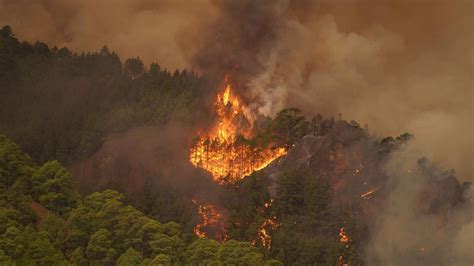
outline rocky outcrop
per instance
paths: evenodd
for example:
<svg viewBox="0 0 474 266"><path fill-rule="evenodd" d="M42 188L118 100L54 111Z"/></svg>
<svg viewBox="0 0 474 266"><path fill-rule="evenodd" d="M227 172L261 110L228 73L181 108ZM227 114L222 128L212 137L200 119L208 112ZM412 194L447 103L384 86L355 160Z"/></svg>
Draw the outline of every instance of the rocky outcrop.
<svg viewBox="0 0 474 266"><path fill-rule="evenodd" d="M286 156L276 161L262 171L273 181L283 172L292 169L302 171L307 175L319 179L324 179L330 183L333 190L342 196L349 188L353 194L359 195L379 185L381 178L384 174L380 171L379 162L382 161L378 157L377 142L371 139L367 133L363 129L341 120L335 123L331 131L323 136L314 136L310 135L306 136L290 149ZM271 193L275 193L274 186L270 189Z"/></svg>
<svg viewBox="0 0 474 266"><path fill-rule="evenodd" d="M396 139L390 138L379 140L370 136L367 132L356 125L341 120L336 122L331 130L323 136L315 136L309 135L304 137L288 151L287 155L277 160L260 172L270 180L269 192L273 197L277 193L277 179L283 172L298 171L303 177L328 182L331 186L334 204L347 207L352 218L367 226L383 211L392 192L403 184L412 182L415 190L416 190L412 206L417 213L437 216L438 224L446 224L450 212L463 202L461 185L452 172L435 171L436 167L423 162L424 158L418 162L417 169L397 169L397 171L387 170L386 164L391 160L392 153L406 145L410 138L408 134L402 135Z"/></svg>

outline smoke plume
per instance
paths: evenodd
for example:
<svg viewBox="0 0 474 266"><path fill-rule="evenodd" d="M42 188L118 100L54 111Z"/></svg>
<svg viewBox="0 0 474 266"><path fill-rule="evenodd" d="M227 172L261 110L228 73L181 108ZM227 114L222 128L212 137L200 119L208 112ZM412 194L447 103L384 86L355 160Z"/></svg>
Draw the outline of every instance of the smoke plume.
<svg viewBox="0 0 474 266"><path fill-rule="evenodd" d="M104 43L124 57L139 56L147 63L155 61L166 67L192 68L220 75L225 72L233 74L244 96L261 112L271 115L289 105L299 108L309 114L343 115L346 119L353 119L369 125L372 130L381 135L397 135L405 130L413 133L426 155L450 168L455 168L461 180L473 179L474 173L472 160L474 156L472 69L474 41L471 28L472 2L468 0L424 0L376 1L364 0L322 1L290 0L267 1L233 0L157 1L152 0L100 2L88 0L75 1L42 0L33 2L22 0L0 0L0 24L10 24L19 38L31 41L44 40L50 45L67 46L76 51L98 50Z"/></svg>
<svg viewBox="0 0 474 266"><path fill-rule="evenodd" d="M366 123L380 135L395 135L407 131L417 136L417 143L424 151L427 156L449 168L455 168L461 180L473 179L472 159L474 155L472 119L473 111L472 75L473 43L470 21L473 9L469 1L387 1L347 0L336 1L213 1L219 11L213 24L205 30L196 54L191 58L194 65L204 70L219 70L234 73L241 82L241 92L262 114L273 115L286 106L298 107L309 114L322 113L328 115L342 114L345 119Z"/></svg>
<svg viewBox="0 0 474 266"><path fill-rule="evenodd" d="M59 47L66 46L76 51L94 51L106 44L123 58L139 55L146 63L156 61L168 68L190 68L215 74L231 73L239 84L241 94L260 112L271 116L286 106L298 107L308 114L342 115L346 119L369 124L371 133L382 135L396 135L408 131L416 136L416 145L425 156L447 168L455 168L460 181L474 180L473 79L474 40L472 32L473 2L468 0L339 0L275 0L271 1L231 0L156 1L150 0L126 1L0 0L0 24L10 24L18 38L30 41L40 40ZM462 223L471 209L454 209L448 218L457 226L441 226L438 221L411 208L419 190L427 185L426 173L419 172L409 175L403 170L416 168L405 163L415 161L408 153L402 153L386 168L394 183L387 208L377 220L368 246L367 263L375 265L405 264L420 261L461 265L473 260L471 246L474 230L474 223ZM164 135L174 136L174 129L166 133L157 130L146 134L157 139ZM472 201L472 185L463 195L465 201ZM191 171L186 170L180 178L190 184L197 184L187 177ZM434 257L427 258L423 255L424 249ZM165 145L160 142L152 146L161 148ZM183 152L175 158L181 158L187 150L183 147ZM194 193L194 188L186 188L190 195ZM131 139L143 139L141 133Z"/></svg>
<svg viewBox="0 0 474 266"><path fill-rule="evenodd" d="M10 25L19 39L34 42L38 40L46 43L51 46L66 47L76 52L86 52L97 51L104 45L115 51L123 58L134 57L138 56L147 64L155 61L168 68L184 68L190 66L182 49L178 47L179 36L183 30L196 27L195 31L202 31L199 27L204 27L214 16L215 8L206 0L181 1L165 0L158 1L150 0L142 0L132 1L126 0L106 1L84 0L77 1L47 0L30 1L26 0L0 0L0 25ZM193 49L191 43L187 49Z"/></svg>
<svg viewBox="0 0 474 266"><path fill-rule="evenodd" d="M424 159L416 160L419 153L410 149L405 149L395 152L386 167L385 172L390 177L389 182L391 188L381 212L375 219L374 225L369 227L371 237L367 246L365 262L370 265L472 265L474 258L471 249L470 239L474 238L474 200L473 187L465 184L461 187L462 195L458 194L459 185L451 172L441 170Z"/></svg>
<svg viewBox="0 0 474 266"><path fill-rule="evenodd" d="M140 200L144 198L144 191L151 188L167 195L175 193L191 204L191 198L195 197L201 200L217 200L222 189L215 183L207 172L192 167L188 160L188 149L192 140L187 132L194 131L190 126L179 123L170 123L157 127L138 127L125 132L109 136L99 150L92 156L76 163L70 167L83 194L110 188L117 189L133 199Z"/></svg>

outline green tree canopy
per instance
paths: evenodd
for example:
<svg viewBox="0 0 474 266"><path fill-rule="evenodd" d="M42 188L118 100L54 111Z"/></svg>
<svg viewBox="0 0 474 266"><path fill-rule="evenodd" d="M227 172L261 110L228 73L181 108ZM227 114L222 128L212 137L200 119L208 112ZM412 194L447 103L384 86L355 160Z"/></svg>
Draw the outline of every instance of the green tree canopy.
<svg viewBox="0 0 474 266"><path fill-rule="evenodd" d="M50 210L58 214L62 214L66 213L76 205L78 194L74 188L71 174L57 161L54 161L46 163L35 171L31 178L31 187L33 198Z"/></svg>
<svg viewBox="0 0 474 266"><path fill-rule="evenodd" d="M126 74L133 79L134 79L140 75L143 74L144 70L144 65L140 58L136 57L137 58L130 58L125 61L124 69Z"/></svg>
<svg viewBox="0 0 474 266"><path fill-rule="evenodd" d="M201 263L206 264L210 264L218 261L217 253L220 247L220 245L217 241L205 238L199 238L190 245L186 251L186 263L193 265L197 265Z"/></svg>
<svg viewBox="0 0 474 266"><path fill-rule="evenodd" d="M292 146L295 142L309 132L309 124L306 120L304 116L301 115L301 110L294 108L288 108L284 109L278 113L273 121L272 125L272 129L274 133L274 137L288 148Z"/></svg>
<svg viewBox="0 0 474 266"><path fill-rule="evenodd" d="M263 256L258 250L258 249L247 242L240 242L233 240L231 240L226 242L219 248L218 253L218 257L221 262L225 265L263 265Z"/></svg>
<svg viewBox="0 0 474 266"><path fill-rule="evenodd" d="M86 249L86 258L92 262L99 263L101 262L105 264L109 262L115 261L116 252L112 247L112 243L110 234L108 230L104 228L100 229L92 235L88 245Z"/></svg>
<svg viewBox="0 0 474 266"><path fill-rule="evenodd" d="M4 136L0 134L0 189L7 189L11 187L15 182L20 181L29 177L34 169L34 164L31 158L21 150L19 146Z"/></svg>
<svg viewBox="0 0 474 266"><path fill-rule="evenodd" d="M132 248L130 248L118 258L117 263L118 266L119 266L140 265L143 261L144 260L141 254L137 251Z"/></svg>

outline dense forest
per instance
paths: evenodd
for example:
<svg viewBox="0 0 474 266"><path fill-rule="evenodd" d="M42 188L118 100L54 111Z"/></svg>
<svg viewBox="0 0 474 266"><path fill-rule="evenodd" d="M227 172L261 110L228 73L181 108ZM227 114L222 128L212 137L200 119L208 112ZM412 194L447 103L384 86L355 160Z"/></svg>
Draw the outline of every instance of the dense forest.
<svg viewBox="0 0 474 266"><path fill-rule="evenodd" d="M2 265L156 265L184 264L195 265L201 264L218 265L282 265L278 260L264 260L264 255L255 247L249 243L230 240L222 244L216 241L205 238L198 238L189 232L184 232L177 223L171 222L163 224L156 220L149 218L132 206L124 204L124 196L117 191L107 190L81 197L74 187L71 175L58 161L51 161L39 166L13 142L4 136L0 136L0 236L0 261Z"/></svg>
<svg viewBox="0 0 474 266"><path fill-rule="evenodd" d="M227 241L223 244L207 239L195 239L189 219L181 230L176 221L181 219L176 216L195 211L193 206L180 204L179 196L160 193L170 188L158 182L147 181L142 200L126 199L118 191L108 190L83 196L78 192L73 177L63 166L89 156L99 148L107 135L143 125L161 125L172 119L195 124L208 114L203 99L212 93L211 79L184 70L171 73L155 63L146 68L139 58L127 59L123 65L118 56L104 46L99 53L76 54L65 48L50 48L44 43L18 42L9 26L4 26L1 31L0 53L1 95L0 131L8 137L2 137L1 160L2 177L2 209L3 261L21 265L35 262L41 265L62 262L79 264L138 264L194 263L229 262L224 259L234 260L238 264L263 264L264 260L276 257L293 263L326 262L331 266L340 254L341 247L337 237L323 241L309 240L287 246L287 241L294 240L291 226L282 230L275 238L275 249L270 252L260 244L258 249L247 242ZM325 120L320 116L308 122L297 109L288 109L281 112L277 118L260 117L254 138L246 140L253 145L267 145L270 139L288 147L308 133L326 134L335 120ZM230 220L246 215L248 224L244 226L229 226L228 233L231 238L251 242L255 240L259 224L272 213L254 212L270 197L257 174L243 184L230 187L228 199L233 197L252 202L243 204L232 201L226 208L233 209ZM308 190L322 200L316 213L324 213L329 195L327 184ZM298 199L282 198L275 203L281 215L289 211L287 204L299 205ZM298 189L293 172L282 177L282 189ZM152 218L147 218L146 214L152 217L165 219L164 225ZM131 206L126 202L134 202L145 214ZM301 191L281 191L287 195ZM270 265L279 263L270 259Z"/></svg>
<svg viewBox="0 0 474 266"><path fill-rule="evenodd" d="M168 142L166 130L168 123L178 121L189 126L208 124L213 120L212 103L220 77L212 77L185 70L168 71L155 62L146 67L138 57L123 61L105 46L99 52L78 54L66 48L49 47L41 42L32 43L18 41L9 26L4 26L0 33L0 265L345 265L363 265L366 244L373 218L384 211L384 197L394 190L392 182L384 169L390 155L410 142L413 136L405 133L395 138L371 136L367 126L361 127L357 122L318 115L309 119L295 107L282 110L273 118L264 116L256 117L252 138L238 138L251 148L267 147L271 143L288 151L285 158L235 183L220 185L213 183L210 175L192 167L184 154L184 163L178 163L169 142L163 149L163 156L153 162L159 170L155 172L147 168L131 175L128 169L123 176L106 176L110 169L101 169L104 158L98 157L88 184L80 183L78 177L71 173L72 166L94 157L103 147L110 135L123 133L135 128L153 126L156 138ZM422 213L435 217L445 217L453 207L467 202L462 195L470 185L466 182L461 187L453 171L440 171L421 158L409 178L419 178L428 185L421 200L417 201ZM198 220L195 197L200 192L224 213L223 237L214 239L210 228L208 238L198 238L192 230ZM424 261L437 252L421 254L417 248L409 256ZM131 151L125 150L125 155L141 160L143 155L130 155ZM144 183L131 192L131 182ZM126 163L119 155L118 165L126 169ZM193 179L173 175L190 174ZM141 134L129 141L137 142Z"/></svg>
<svg viewBox="0 0 474 266"><path fill-rule="evenodd" d="M54 159L66 164L90 155L97 149L108 134L119 132L134 126L145 125L159 125L172 118L191 124L199 120L200 112L206 112L206 108L196 108L210 91L210 81L206 78L185 70L171 72L154 63L146 68L139 58L131 58L122 63L117 55L105 46L98 53L76 54L65 48L50 48L42 42L31 43L18 41L8 25L0 30L0 105L2 109L0 116L0 131L12 139L37 161L42 162Z"/></svg>

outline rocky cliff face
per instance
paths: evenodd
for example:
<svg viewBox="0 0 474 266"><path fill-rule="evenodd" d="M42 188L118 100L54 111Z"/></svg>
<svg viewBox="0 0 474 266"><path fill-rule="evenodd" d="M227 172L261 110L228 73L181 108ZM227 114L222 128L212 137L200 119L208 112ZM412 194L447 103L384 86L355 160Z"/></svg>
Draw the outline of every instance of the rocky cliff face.
<svg viewBox="0 0 474 266"><path fill-rule="evenodd" d="M371 139L367 133L362 129L345 121L337 121L330 132L323 136L306 136L290 149L287 155L263 170L271 179L275 180L280 172L290 169L296 169L299 171L303 171L309 176L320 179L326 179L330 183L332 188L343 198L348 189L354 194L360 195L375 187L380 186L380 182L384 178L379 166L383 159L378 153L378 147L377 142ZM352 198L351 194L346 197ZM270 191L274 192L274 188Z"/></svg>
<svg viewBox="0 0 474 266"><path fill-rule="evenodd" d="M371 231L390 208L403 208L412 210L414 215L429 216L432 221L439 226L452 226L460 223L453 213L458 209L465 208L472 210L471 215L467 217L463 214L463 221L473 220L472 196L463 196L469 189L470 183L460 184L453 171L443 171L431 164L424 158L407 163L410 159L405 157L404 150L409 143L411 136L405 134L395 139L391 138L379 140L371 136L363 129L352 123L340 120L336 122L330 132L323 136L307 136L300 140L287 154L260 172L270 180L269 192L272 196L276 197L279 176L288 171L298 171L302 177L329 183L332 191L332 204L345 209L349 218L356 221L364 233L358 237L363 240L368 238ZM398 206L399 202L403 202L403 206ZM400 164L396 168L393 164Z"/></svg>

